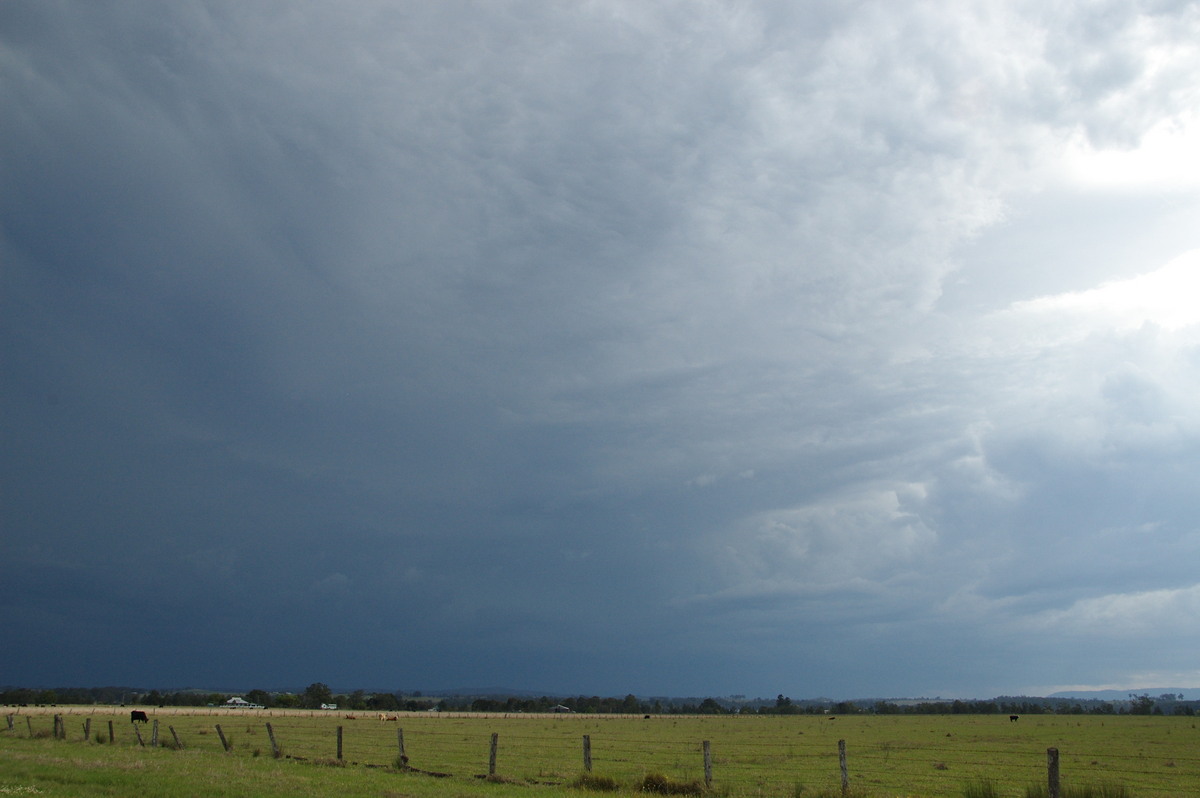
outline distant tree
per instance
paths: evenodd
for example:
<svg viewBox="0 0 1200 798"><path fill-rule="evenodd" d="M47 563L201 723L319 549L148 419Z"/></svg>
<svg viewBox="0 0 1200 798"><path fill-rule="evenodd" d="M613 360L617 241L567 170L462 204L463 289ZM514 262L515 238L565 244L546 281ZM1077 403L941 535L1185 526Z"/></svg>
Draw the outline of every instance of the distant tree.
<svg viewBox="0 0 1200 798"><path fill-rule="evenodd" d="M710 697L703 700L698 707L698 712L702 714L720 714L724 712L724 708L714 699Z"/></svg>
<svg viewBox="0 0 1200 798"><path fill-rule="evenodd" d="M289 693L283 693L276 696L274 700L274 705L281 708L290 708L299 707L301 704L301 698L295 694Z"/></svg>
<svg viewBox="0 0 1200 798"><path fill-rule="evenodd" d="M775 700L773 712L779 714L793 714L798 712L798 707L795 706L790 698L780 693Z"/></svg>
<svg viewBox="0 0 1200 798"><path fill-rule="evenodd" d="M314 709L318 708L323 704L333 703L333 697L332 692L328 685L318 682L309 685L305 690L301 698L301 705L306 708Z"/></svg>
<svg viewBox="0 0 1200 798"><path fill-rule="evenodd" d="M376 711L394 711L399 709L400 705L396 696L391 693L376 693L367 698L365 701L367 708Z"/></svg>
<svg viewBox="0 0 1200 798"><path fill-rule="evenodd" d="M259 689L253 689L246 694L245 698L248 702L266 707L270 707L273 703L271 695L267 691Z"/></svg>
<svg viewBox="0 0 1200 798"><path fill-rule="evenodd" d="M1147 694L1137 696L1130 694L1131 703L1129 713L1137 715L1148 715L1152 713L1155 704L1154 700Z"/></svg>

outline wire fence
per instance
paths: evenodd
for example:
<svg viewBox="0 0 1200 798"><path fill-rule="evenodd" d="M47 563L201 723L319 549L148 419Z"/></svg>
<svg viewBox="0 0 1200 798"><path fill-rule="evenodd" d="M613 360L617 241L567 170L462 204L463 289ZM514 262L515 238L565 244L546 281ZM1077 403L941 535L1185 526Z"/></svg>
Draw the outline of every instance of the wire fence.
<svg viewBox="0 0 1200 798"><path fill-rule="evenodd" d="M796 795L807 790L877 794L962 795L964 783L983 781L995 784L1000 795L1017 795L1029 785L1053 785L1056 771L1067 784L1121 784L1138 796L1157 798L1200 794L1200 732L1192 725L1174 724L1141 737L1114 729L1103 735L1080 731L1078 741L1070 740L1068 724L1040 729L1028 736L981 725L975 734L941 733L931 724L887 727L882 733L847 724L836 734L817 722L792 724L745 721L711 725L687 719L575 716L568 720L552 716L390 715L312 713L262 714L150 713L144 722L134 722L125 714L63 710L54 714L7 714L0 731L15 737L47 737L67 742L186 749L236 756L263 756L346 766L381 767L446 778L497 777L534 784L566 784L588 771L631 785L649 773L726 789L731 794Z"/></svg>

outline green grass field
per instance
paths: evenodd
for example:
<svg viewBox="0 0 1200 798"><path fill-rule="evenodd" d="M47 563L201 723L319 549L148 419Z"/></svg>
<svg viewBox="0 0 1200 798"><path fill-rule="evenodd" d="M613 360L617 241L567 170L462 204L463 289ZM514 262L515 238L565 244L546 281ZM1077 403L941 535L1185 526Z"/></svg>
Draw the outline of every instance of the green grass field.
<svg viewBox="0 0 1200 798"><path fill-rule="evenodd" d="M589 736L593 774L613 779L630 793L647 773L658 773L680 783L704 780L703 741L711 742L713 793L730 796L812 796L841 794L838 741L845 740L850 783L855 796L964 796L967 786L989 782L994 796L1024 798L1027 787L1046 784L1046 748L1058 748L1063 787L1123 786L1136 798L1177 798L1200 795L1200 733L1196 719L1183 717L1029 715L1014 724L1001 715L929 716L843 716L833 720L819 716L507 716L403 714L393 723L369 714L277 712L214 715L182 710L147 710L159 726L159 743L173 744L172 726L184 748L151 747L151 725L140 728L145 746L139 746L127 713L115 714L104 708L64 707L41 714L16 714L12 731L0 721L0 794L200 796L262 795L414 796L535 794L548 796L588 794L570 786L583 772L583 736ZM425 773L395 771L401 729L410 766ZM486 781L492 734L497 735L496 780ZM54 711L64 714L67 740L52 739ZM284 758L275 759L265 724L270 723ZM225 754L215 726L219 724L233 750ZM342 727L342 761L337 760L337 727ZM112 720L116 742L108 744L108 720ZM84 723L91 718L91 735L84 741Z"/></svg>

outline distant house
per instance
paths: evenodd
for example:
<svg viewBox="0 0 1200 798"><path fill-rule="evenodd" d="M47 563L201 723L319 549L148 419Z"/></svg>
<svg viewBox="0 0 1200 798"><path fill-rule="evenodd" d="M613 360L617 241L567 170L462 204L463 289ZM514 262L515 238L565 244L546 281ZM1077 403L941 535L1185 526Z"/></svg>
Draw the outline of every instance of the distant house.
<svg viewBox="0 0 1200 798"><path fill-rule="evenodd" d="M320 705L320 709L325 710L337 710L339 706L335 703L323 703Z"/></svg>
<svg viewBox="0 0 1200 798"><path fill-rule="evenodd" d="M554 713L572 713L575 711L570 708L566 706L560 704L555 706L550 710Z"/></svg>
<svg viewBox="0 0 1200 798"><path fill-rule="evenodd" d="M260 709L265 708L263 705L250 703L240 696L235 696L228 699L222 706L226 708L253 709Z"/></svg>

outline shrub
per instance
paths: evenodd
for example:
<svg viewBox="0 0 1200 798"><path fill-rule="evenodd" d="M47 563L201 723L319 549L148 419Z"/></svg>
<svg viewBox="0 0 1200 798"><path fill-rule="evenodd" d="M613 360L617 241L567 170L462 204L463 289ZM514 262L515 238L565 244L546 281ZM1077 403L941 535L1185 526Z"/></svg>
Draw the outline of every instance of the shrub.
<svg viewBox="0 0 1200 798"><path fill-rule="evenodd" d="M605 776L600 776L589 773L582 773L575 781L571 783L572 787L594 791L615 791L619 790L619 785L615 779Z"/></svg>
<svg viewBox="0 0 1200 798"><path fill-rule="evenodd" d="M707 791L700 781L682 782L674 781L661 774L655 773L649 773L642 780L638 788L640 791L664 795L702 795Z"/></svg>

